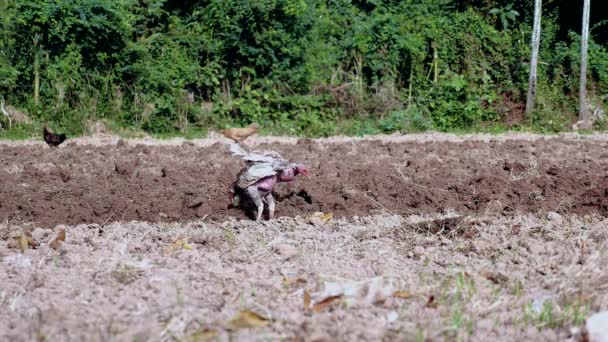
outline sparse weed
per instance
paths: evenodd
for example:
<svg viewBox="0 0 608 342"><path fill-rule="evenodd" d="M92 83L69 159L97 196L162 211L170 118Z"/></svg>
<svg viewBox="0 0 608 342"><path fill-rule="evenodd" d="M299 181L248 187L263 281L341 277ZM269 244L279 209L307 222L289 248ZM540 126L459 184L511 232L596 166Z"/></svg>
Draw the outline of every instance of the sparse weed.
<svg viewBox="0 0 608 342"><path fill-rule="evenodd" d="M226 229L225 232L225 238L228 243L233 244L236 242L236 236L234 232L230 229Z"/></svg>
<svg viewBox="0 0 608 342"><path fill-rule="evenodd" d="M474 295L475 291L475 284L473 278L467 273L463 271L459 271L456 275L455 279L456 291L456 296L461 298L466 301L470 299Z"/></svg>
<svg viewBox="0 0 608 342"><path fill-rule="evenodd" d="M416 342L425 342L426 340L426 335L425 331L421 326L417 326L416 331L415 338Z"/></svg>
<svg viewBox="0 0 608 342"><path fill-rule="evenodd" d="M183 296L181 288L179 286L175 286L175 293L176 299L175 301L178 306L183 306L185 302Z"/></svg>
<svg viewBox="0 0 608 342"><path fill-rule="evenodd" d="M524 289L523 284L520 280L517 279L512 282L511 294L512 293L516 298L520 298L522 297L524 293Z"/></svg>
<svg viewBox="0 0 608 342"><path fill-rule="evenodd" d="M443 305L449 305L448 313L446 317L445 326L451 327L445 331L446 337L451 339L462 340L473 333L475 323L474 319L469 312L469 305L475 293L475 282L469 274L462 270L453 271L451 266L449 272L449 276L445 281L443 287L445 294L441 296Z"/></svg>
<svg viewBox="0 0 608 342"><path fill-rule="evenodd" d="M524 305L522 318L519 323L525 326L532 325L540 329L548 329L562 328L568 326L580 326L584 324L586 319L589 315L590 307L588 303L584 303L579 300L564 304L562 308L556 306L552 300L545 300L540 308L535 310L531 302Z"/></svg>

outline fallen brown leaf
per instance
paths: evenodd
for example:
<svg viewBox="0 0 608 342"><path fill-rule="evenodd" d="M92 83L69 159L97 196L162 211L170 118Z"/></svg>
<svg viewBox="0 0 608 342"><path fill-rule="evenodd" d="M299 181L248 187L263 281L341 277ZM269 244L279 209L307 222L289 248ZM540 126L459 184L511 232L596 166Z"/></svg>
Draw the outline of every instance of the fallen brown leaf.
<svg viewBox="0 0 608 342"><path fill-rule="evenodd" d="M496 284L503 284L507 283L509 279L508 278L507 276L499 272L495 272L487 270L481 270L479 273L481 276L487 279Z"/></svg>
<svg viewBox="0 0 608 342"><path fill-rule="evenodd" d="M49 245L52 249L57 250L61 246L61 242L64 242L66 237L65 229L61 229L58 233L56 237L49 243Z"/></svg>
<svg viewBox="0 0 608 342"><path fill-rule="evenodd" d="M520 233L521 229L521 225L520 224L516 224L511 227L511 234L514 235L518 235Z"/></svg>
<svg viewBox="0 0 608 342"><path fill-rule="evenodd" d="M267 325L271 322L268 319L252 311L248 310L244 310L239 312L232 318L228 324L232 329L242 329L247 328L262 327Z"/></svg>
<svg viewBox="0 0 608 342"><path fill-rule="evenodd" d="M307 311L310 307L311 303L311 297L310 293L306 290L304 290L303 297L303 301L304 307Z"/></svg>
<svg viewBox="0 0 608 342"><path fill-rule="evenodd" d="M465 229L462 234L462 237L466 239L474 239L478 234L479 233L478 230L472 227L468 227L470 228Z"/></svg>
<svg viewBox="0 0 608 342"><path fill-rule="evenodd" d="M325 222L327 222L331 220L332 218L333 220L333 213L329 212L331 213L325 213L320 216L321 220Z"/></svg>
<svg viewBox="0 0 608 342"><path fill-rule="evenodd" d="M413 297L414 294L412 292L408 291L397 291L393 292L392 296L395 297L403 299L407 299Z"/></svg>
<svg viewBox="0 0 608 342"><path fill-rule="evenodd" d="M218 336L219 334L217 330L211 329L206 329L197 332L190 337L194 341L207 341L212 339Z"/></svg>
<svg viewBox="0 0 608 342"><path fill-rule="evenodd" d="M306 221L310 224L323 224L329 222L333 217L333 213L314 212L308 217Z"/></svg>
<svg viewBox="0 0 608 342"><path fill-rule="evenodd" d="M435 300L435 296L433 295L431 295L428 300L426 304L425 303L425 307L429 308L433 308L433 309L438 307L438 303Z"/></svg>
<svg viewBox="0 0 608 342"><path fill-rule="evenodd" d="M19 247L22 252L23 252L29 248L29 243L27 237L24 233L21 233L20 237L19 238Z"/></svg>
<svg viewBox="0 0 608 342"><path fill-rule="evenodd" d="M312 309L316 312L320 312L334 303L338 303L342 301L342 295L337 295L335 296L331 296L326 298L319 302L314 304Z"/></svg>
<svg viewBox="0 0 608 342"><path fill-rule="evenodd" d="M289 278L285 277L287 278L284 278L284 281L286 285L291 287L295 287L306 284L307 282L307 280L306 279L301 277Z"/></svg>
<svg viewBox="0 0 608 342"><path fill-rule="evenodd" d="M176 239L164 249L164 256L169 256L181 249L191 250L192 248L188 243L188 239L186 238L179 238L177 239Z"/></svg>

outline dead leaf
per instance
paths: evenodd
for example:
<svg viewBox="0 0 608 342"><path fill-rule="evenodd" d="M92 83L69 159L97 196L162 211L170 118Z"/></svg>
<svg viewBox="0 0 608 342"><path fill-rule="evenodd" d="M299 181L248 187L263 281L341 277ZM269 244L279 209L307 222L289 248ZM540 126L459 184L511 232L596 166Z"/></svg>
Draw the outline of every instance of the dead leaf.
<svg viewBox="0 0 608 342"><path fill-rule="evenodd" d="M19 238L19 247L23 253L24 252L29 248L29 245L27 237L24 233L21 233L20 237Z"/></svg>
<svg viewBox="0 0 608 342"><path fill-rule="evenodd" d="M477 229L470 227L463 230L462 237L466 239L474 239L478 234L479 233Z"/></svg>
<svg viewBox="0 0 608 342"><path fill-rule="evenodd" d="M320 219L325 222L327 222L333 219L333 213L329 212L331 213L325 213L321 215L320 214Z"/></svg>
<svg viewBox="0 0 608 342"><path fill-rule="evenodd" d="M479 273L481 276L487 279L496 284L503 284L507 283L509 279L508 278L507 276L499 272L495 272L487 270L481 270Z"/></svg>
<svg viewBox="0 0 608 342"><path fill-rule="evenodd" d="M307 219L307 223L315 225L316 224L323 224L329 222L333 217L333 213L314 212L314 213L310 215Z"/></svg>
<svg viewBox="0 0 608 342"><path fill-rule="evenodd" d="M311 297L310 293L306 290L304 290L303 297L303 302L305 310L310 308L311 301Z"/></svg>
<svg viewBox="0 0 608 342"><path fill-rule="evenodd" d="M435 300L435 299L434 295L431 295L428 300L426 304L425 303L425 307L429 308L433 308L434 309L438 307L438 303Z"/></svg>
<svg viewBox="0 0 608 342"><path fill-rule="evenodd" d="M307 280L305 278L301 277L298 277L290 279L290 284L306 284L307 282Z"/></svg>
<svg viewBox="0 0 608 342"><path fill-rule="evenodd" d="M61 242L64 242L66 237L65 229L60 229L60 230L57 235L49 244L50 247L55 250L59 249L61 245Z"/></svg>
<svg viewBox="0 0 608 342"><path fill-rule="evenodd" d="M65 241L66 237L66 234L65 229L61 229L58 234L58 235L56 239L60 241Z"/></svg>
<svg viewBox="0 0 608 342"><path fill-rule="evenodd" d="M516 224L511 227L511 234L514 235L518 235L520 233L521 229L521 225L520 224Z"/></svg>
<svg viewBox="0 0 608 342"><path fill-rule="evenodd" d="M319 302L314 304L312 309L316 312L320 312L334 303L338 303L342 301L342 295L337 295L335 296L331 296L326 298Z"/></svg>
<svg viewBox="0 0 608 342"><path fill-rule="evenodd" d="M218 336L219 334L217 330L211 329L206 329L197 332L191 336L191 340L196 341L207 341L212 339Z"/></svg>
<svg viewBox="0 0 608 342"><path fill-rule="evenodd" d="M173 254L181 249L189 250L193 250L192 249L191 245L188 244L188 239L186 238L179 238L177 239L176 239L169 245L164 249L164 256L169 256Z"/></svg>
<svg viewBox="0 0 608 342"><path fill-rule="evenodd" d="M228 324L232 329L242 329L247 328L262 327L267 325L271 322L268 319L252 311L248 310L244 310L239 312L232 318Z"/></svg>
<svg viewBox="0 0 608 342"><path fill-rule="evenodd" d="M285 277L283 281L284 281L284 285L287 287L292 288L296 287L301 286L307 283L307 280L301 277L289 278Z"/></svg>
<svg viewBox="0 0 608 342"><path fill-rule="evenodd" d="M395 297L403 299L407 299L413 297L414 295L412 292L408 291L396 291L391 295L394 297Z"/></svg>

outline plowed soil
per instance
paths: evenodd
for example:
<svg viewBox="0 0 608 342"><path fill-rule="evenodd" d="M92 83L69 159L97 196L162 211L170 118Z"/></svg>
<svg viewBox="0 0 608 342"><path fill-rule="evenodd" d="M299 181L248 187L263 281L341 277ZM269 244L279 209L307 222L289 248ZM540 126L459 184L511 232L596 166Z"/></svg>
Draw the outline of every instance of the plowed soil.
<svg viewBox="0 0 608 342"><path fill-rule="evenodd" d="M440 213L451 210L464 214L502 214L549 212L608 215L608 144L605 139L590 139L575 137L492 139L424 139L407 141L395 139L325 141L299 140L294 144L253 139L246 148L273 149L290 159L304 162L311 167L312 176L277 186L277 216L305 216L316 211L333 212L336 217L363 216L380 212L402 215ZM203 217L220 222L230 217L245 218L243 210L228 208L227 188L243 165L241 161L229 155L222 140L173 144L159 144L111 139L101 143L84 140L70 142L55 150L40 143L19 144L11 143L0 144L0 220L13 223L30 222L47 228L59 224L104 223L135 220L151 222L168 221L184 222Z"/></svg>
<svg viewBox="0 0 608 342"><path fill-rule="evenodd" d="M77 138L53 150L39 142L0 142L0 341L508 341L593 341L597 339L588 318L608 309L608 135L542 137L523 134L458 136L439 134L358 138L336 137L316 140L258 137L246 140L245 148L272 149L311 166L312 176L276 186L278 219L254 223L239 209L228 209L227 187L244 164L227 153L222 139L214 138L190 141L145 139L124 141L114 137Z"/></svg>

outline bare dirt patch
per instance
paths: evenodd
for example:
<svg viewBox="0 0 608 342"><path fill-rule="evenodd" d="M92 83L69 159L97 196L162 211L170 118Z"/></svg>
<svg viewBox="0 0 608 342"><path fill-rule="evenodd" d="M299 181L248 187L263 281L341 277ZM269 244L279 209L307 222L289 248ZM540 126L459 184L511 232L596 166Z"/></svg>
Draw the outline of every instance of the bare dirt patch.
<svg viewBox="0 0 608 342"><path fill-rule="evenodd" d="M403 215L445 212L450 209L464 214L479 213L496 213L505 214L547 212L608 215L608 141L595 137L519 138L447 139L439 134L440 140L402 138L357 140L300 140L295 143L281 143L260 139L251 141L257 147L277 150L290 159L306 162L312 168L312 177L277 187L278 206L276 215L293 217L318 211L332 212L338 217L363 216L380 212ZM202 144L196 141L173 144L113 140L109 143L79 140L52 151L42 144L0 144L0 220L15 223L31 222L48 228L59 224L99 223L135 220L153 222L188 221L205 217L219 222L230 217L245 218L239 209L228 209L226 189L242 165L240 161L229 156L220 140L207 140Z"/></svg>
<svg viewBox="0 0 608 342"><path fill-rule="evenodd" d="M147 139L124 141L112 137L75 139L52 151L41 142L0 142L0 340L15 341L111 341L208 341L293 340L298 341L413 340L575 340L590 314L608 309L608 229L608 135L543 137L526 135L466 136L430 134L353 139L341 137L315 140L258 137L247 141L252 146L277 150L290 159L306 162L312 169L313 176L277 187L279 219L257 223L246 219L238 209L227 209L227 188L242 164L228 155L219 139L158 141Z"/></svg>

